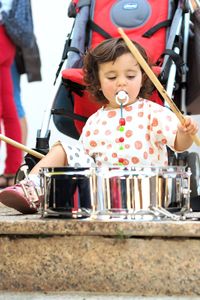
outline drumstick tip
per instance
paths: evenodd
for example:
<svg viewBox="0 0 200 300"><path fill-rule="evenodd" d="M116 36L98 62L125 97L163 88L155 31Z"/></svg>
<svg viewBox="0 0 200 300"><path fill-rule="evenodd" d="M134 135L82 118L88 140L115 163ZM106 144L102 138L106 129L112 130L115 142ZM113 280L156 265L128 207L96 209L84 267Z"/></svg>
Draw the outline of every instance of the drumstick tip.
<svg viewBox="0 0 200 300"><path fill-rule="evenodd" d="M123 33L123 29L120 27L118 27L118 31L121 35Z"/></svg>

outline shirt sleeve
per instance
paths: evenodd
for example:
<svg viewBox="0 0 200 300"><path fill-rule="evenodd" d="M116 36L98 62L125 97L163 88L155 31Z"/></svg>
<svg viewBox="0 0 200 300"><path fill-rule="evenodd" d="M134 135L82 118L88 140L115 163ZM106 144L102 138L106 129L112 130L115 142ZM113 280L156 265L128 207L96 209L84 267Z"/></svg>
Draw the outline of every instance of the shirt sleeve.
<svg viewBox="0 0 200 300"><path fill-rule="evenodd" d="M153 135L152 139L155 139L155 143L157 147L162 147L167 145L167 146L173 150L174 150L175 142L177 131L177 126L179 122L178 118L176 116L169 108L163 107L158 110L154 109L152 112L151 117L150 124L152 131Z"/></svg>

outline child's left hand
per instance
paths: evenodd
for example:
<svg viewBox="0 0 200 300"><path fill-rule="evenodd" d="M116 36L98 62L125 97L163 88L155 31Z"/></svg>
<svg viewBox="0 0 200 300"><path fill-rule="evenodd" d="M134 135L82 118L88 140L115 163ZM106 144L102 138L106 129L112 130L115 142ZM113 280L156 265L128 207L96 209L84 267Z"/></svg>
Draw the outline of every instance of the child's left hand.
<svg viewBox="0 0 200 300"><path fill-rule="evenodd" d="M198 131L198 125L196 121L194 120L189 116L184 116L185 120L185 121L184 125L180 124L178 125L178 129L184 133L187 134L191 135L195 135Z"/></svg>

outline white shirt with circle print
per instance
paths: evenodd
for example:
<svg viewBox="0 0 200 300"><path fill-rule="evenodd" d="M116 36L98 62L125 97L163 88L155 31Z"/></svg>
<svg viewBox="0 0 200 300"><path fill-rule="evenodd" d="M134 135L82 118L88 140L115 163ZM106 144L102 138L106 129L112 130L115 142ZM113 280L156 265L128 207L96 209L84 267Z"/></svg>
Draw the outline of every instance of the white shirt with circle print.
<svg viewBox="0 0 200 300"><path fill-rule="evenodd" d="M162 166L168 166L168 159L167 146L174 150L174 144L177 131L177 125L179 121L174 113L167 108L148 100L141 99L136 102L123 108L123 117L126 121L123 132L119 130L119 120L121 116L121 109L107 109L101 108L88 119L84 127L79 141L82 143L85 153L94 158L97 166L109 165L107 166L118 165L119 158L122 158L123 164L125 166L141 165ZM124 142L120 142L120 137L123 137Z"/></svg>

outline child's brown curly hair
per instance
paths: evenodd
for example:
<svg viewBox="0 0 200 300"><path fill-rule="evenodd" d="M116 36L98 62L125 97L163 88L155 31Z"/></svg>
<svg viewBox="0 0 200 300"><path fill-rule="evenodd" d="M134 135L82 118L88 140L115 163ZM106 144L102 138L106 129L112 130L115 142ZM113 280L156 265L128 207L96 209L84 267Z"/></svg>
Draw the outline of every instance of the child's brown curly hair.
<svg viewBox="0 0 200 300"><path fill-rule="evenodd" d="M99 65L106 62L115 61L118 57L122 55L131 52L122 38L112 38L106 40L102 42L96 47L94 49L88 50L84 58L84 64L83 68L84 74L84 80L87 86L87 90L95 97L97 101L107 105L108 101L105 97L100 89L101 88L98 73L99 69ZM143 81L138 97L147 98L152 92L153 86L150 80L147 76L145 72L141 69L142 73ZM144 48L134 41L132 41L139 51L142 56L151 68L151 66L148 57Z"/></svg>

